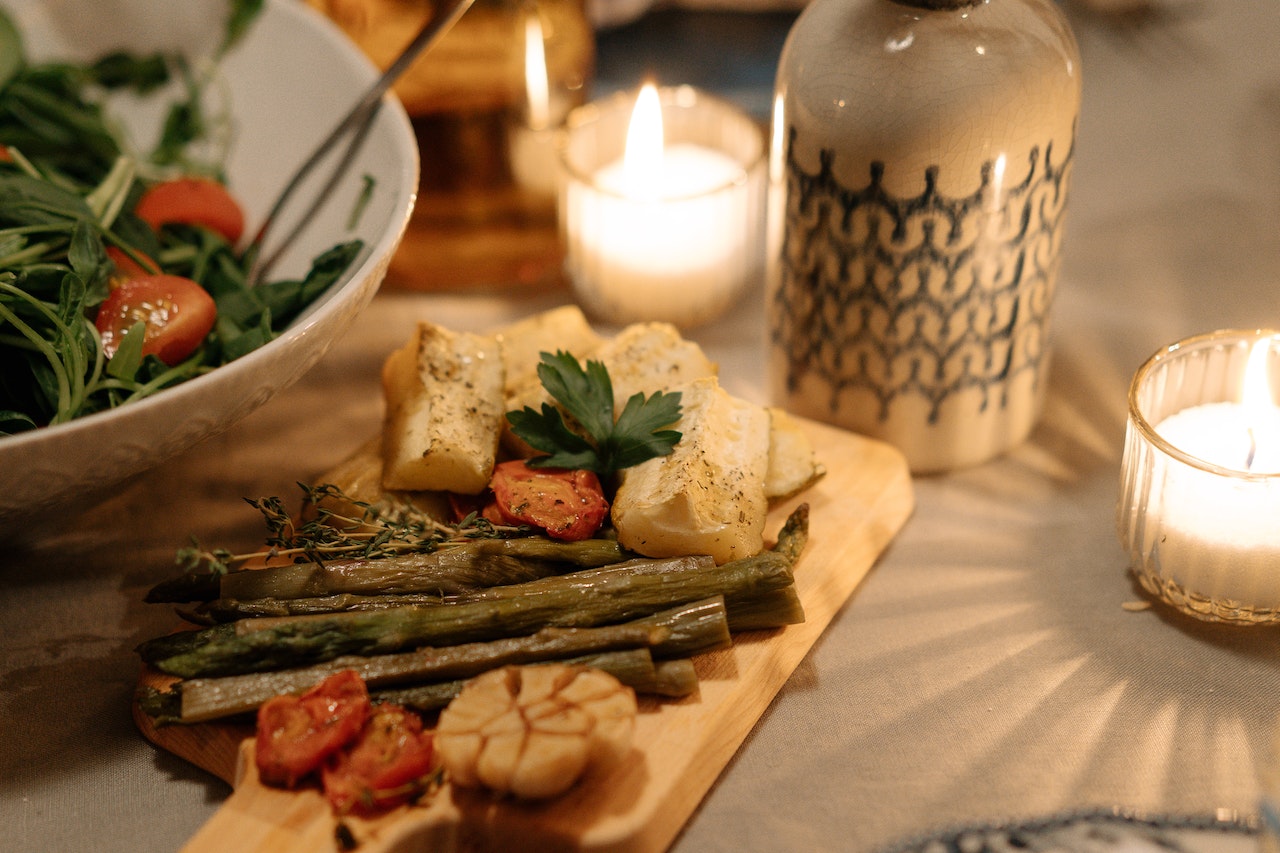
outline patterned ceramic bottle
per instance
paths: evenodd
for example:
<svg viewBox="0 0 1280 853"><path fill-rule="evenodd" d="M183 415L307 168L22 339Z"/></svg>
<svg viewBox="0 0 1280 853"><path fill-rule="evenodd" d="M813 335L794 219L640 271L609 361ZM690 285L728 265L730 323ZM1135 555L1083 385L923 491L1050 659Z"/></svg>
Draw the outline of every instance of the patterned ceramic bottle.
<svg viewBox="0 0 1280 853"><path fill-rule="evenodd" d="M780 60L775 99L769 292L770 378L774 399L796 412L885 440L901 448L914 472L942 471L985 461L1024 440L1038 418L1047 382L1049 317L1063 236L1063 221L1080 101L1079 55L1074 39L1054 0L814 0L795 23Z"/></svg>

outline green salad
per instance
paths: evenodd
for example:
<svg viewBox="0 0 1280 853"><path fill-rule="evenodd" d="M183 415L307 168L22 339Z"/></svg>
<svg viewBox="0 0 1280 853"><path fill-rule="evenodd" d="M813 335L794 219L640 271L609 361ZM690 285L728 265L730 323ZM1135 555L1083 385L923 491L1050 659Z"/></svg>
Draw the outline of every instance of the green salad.
<svg viewBox="0 0 1280 853"><path fill-rule="evenodd" d="M315 259L304 278L246 285L252 254L237 249L244 217L224 181L226 119L205 108L207 89L216 78L217 61L236 45L262 9L262 0L229 0L225 29L211 61L195 66L182 56L115 53L88 64L29 61L16 24L0 9L0 436L29 431L132 402L226 364L272 340L316 298L345 273L364 246L358 239L340 243ZM155 144L146 152L129 150L106 105L111 94L125 91L146 97L173 98Z"/></svg>

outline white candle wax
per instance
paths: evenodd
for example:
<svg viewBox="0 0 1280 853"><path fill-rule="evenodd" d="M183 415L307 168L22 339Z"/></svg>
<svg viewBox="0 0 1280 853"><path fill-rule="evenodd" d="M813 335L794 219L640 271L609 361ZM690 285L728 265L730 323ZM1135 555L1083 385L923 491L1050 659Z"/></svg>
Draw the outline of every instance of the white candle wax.
<svg viewBox="0 0 1280 853"><path fill-rule="evenodd" d="M1191 407L1168 417L1155 428L1158 433L1177 448L1205 462L1242 472L1263 473L1280 473L1280 410L1255 419L1243 405L1229 402L1218 402Z"/></svg>
<svg viewBox="0 0 1280 853"><path fill-rule="evenodd" d="M1213 403L1188 408L1169 417L1156 426L1156 431L1175 447L1199 459L1229 469L1276 476L1254 478L1211 472L1171 459L1163 467L1163 483L1157 475L1151 487L1156 490L1149 505L1148 550L1158 562L1158 572L1193 594L1214 599L1230 599L1255 608L1280 609L1280 472L1279 410L1259 422L1236 403Z"/></svg>
<svg viewBox="0 0 1280 853"><path fill-rule="evenodd" d="M556 153L554 128L540 128L518 125L511 128L510 143L510 161L513 175L520 186L536 194L551 197L556 194L559 174L559 167Z"/></svg>
<svg viewBox="0 0 1280 853"><path fill-rule="evenodd" d="M745 179L745 169L730 156L707 147L685 143L668 146L663 153L660 175L653 187L632 187L621 159L598 170L591 185L576 183L569 187L567 204L575 214L569 218L570 238L580 245L582 267L593 286L582 294L590 309L617 320L644 318L691 326L720 312L737 289L741 257L747 252L752 212L747 209L754 197Z"/></svg>
<svg viewBox="0 0 1280 853"><path fill-rule="evenodd" d="M510 129L510 162L514 178L524 188L540 195L554 196L557 190L559 173L555 146L556 126L568 110L562 94L559 99L561 103L557 104L552 92L548 73L543 30L540 17L535 8L525 18L525 59L526 115Z"/></svg>

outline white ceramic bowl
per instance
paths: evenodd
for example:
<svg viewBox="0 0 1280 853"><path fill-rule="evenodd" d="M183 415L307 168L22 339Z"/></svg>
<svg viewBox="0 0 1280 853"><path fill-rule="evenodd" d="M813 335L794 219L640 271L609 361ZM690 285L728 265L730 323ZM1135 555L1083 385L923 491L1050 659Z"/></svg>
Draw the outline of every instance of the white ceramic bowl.
<svg viewBox="0 0 1280 853"><path fill-rule="evenodd" d="M367 246L348 274L312 305L281 337L236 361L142 401L60 425L0 439L0 531L13 527L34 511L81 503L231 426L309 369L374 296L402 234L416 197L419 157L408 119L398 101L388 99L344 185L272 273L272 277L301 275L320 251L354 236L346 224L366 173L375 179L374 193L354 232ZM289 175L377 76L377 70L335 27L304 4L290 0L269 0L249 34L223 65L235 135L228 170L230 186L244 204L251 230L259 221ZM220 34L225 0L0 0L22 31L30 57L90 59L116 47L140 50L175 45L192 57L210 49ZM138 128L155 119L136 104L125 118Z"/></svg>

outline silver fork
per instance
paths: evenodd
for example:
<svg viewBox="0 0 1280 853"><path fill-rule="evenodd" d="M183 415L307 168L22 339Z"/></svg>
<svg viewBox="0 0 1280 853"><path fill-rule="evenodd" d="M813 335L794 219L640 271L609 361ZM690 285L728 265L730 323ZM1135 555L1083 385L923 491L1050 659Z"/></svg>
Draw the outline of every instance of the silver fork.
<svg viewBox="0 0 1280 853"><path fill-rule="evenodd" d="M246 256L252 259L246 283L251 287L259 283L303 230L317 211L323 206L357 154L369 131L381 105L383 97L416 58L452 27L474 0L446 0L395 60L321 142L291 177L277 197L258 230L246 248ZM339 159L304 213L269 254L264 251L267 237L277 225L280 216L304 181L346 137L349 137Z"/></svg>

